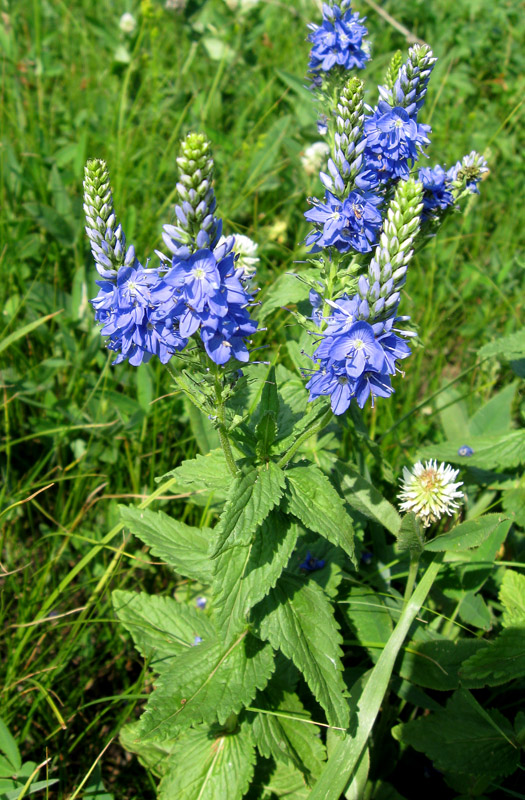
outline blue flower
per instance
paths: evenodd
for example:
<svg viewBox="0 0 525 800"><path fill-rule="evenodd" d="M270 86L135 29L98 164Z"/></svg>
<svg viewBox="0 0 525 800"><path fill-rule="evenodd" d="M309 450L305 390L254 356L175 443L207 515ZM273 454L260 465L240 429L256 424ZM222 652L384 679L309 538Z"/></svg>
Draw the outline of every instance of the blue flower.
<svg viewBox="0 0 525 800"><path fill-rule="evenodd" d="M366 192L351 192L347 198L341 200L327 190L325 197L325 202L314 201L314 207L303 214L307 220L316 223L316 229L307 236L306 245L313 245L313 252L317 252L322 248L332 246L343 253L353 250L362 253L369 252L376 241L378 233L382 223L382 217L377 207L381 202L381 198Z"/></svg>
<svg viewBox="0 0 525 800"><path fill-rule="evenodd" d="M312 32L308 35L308 39L313 45L310 54L309 71L313 78L314 84L318 84L321 73L328 73L336 64L347 70L354 68L363 69L370 56L363 46L363 39L367 31L357 13L352 14L349 0L343 0L340 4L329 5L323 3L323 20L321 26L311 22L308 26Z"/></svg>
<svg viewBox="0 0 525 800"><path fill-rule="evenodd" d="M207 600L206 597L202 596L198 596L196 599L196 606L201 609L205 608L207 604Z"/></svg>
<svg viewBox="0 0 525 800"><path fill-rule="evenodd" d="M385 183L391 179L408 180L411 162L418 160L418 155L430 141L428 135L431 130L430 126L421 124L409 115L406 109L398 106L392 108L386 101L381 100L372 115L366 119L364 124L365 146L364 154L365 164L360 183L375 188L373 175L375 171L378 183Z"/></svg>
<svg viewBox="0 0 525 800"><path fill-rule="evenodd" d="M362 409L368 398L383 397L388 397L393 391L390 378L397 370L397 361L407 358L411 351L407 343L397 334L402 332L393 327L398 318L393 316L382 322L368 322L358 317L369 313L367 304L358 294L351 298L344 296L332 304L335 310L312 358L318 363L318 370L312 373L306 387L310 393L310 402L320 396L330 396L332 410L336 416L346 412L353 397Z"/></svg>
<svg viewBox="0 0 525 800"><path fill-rule="evenodd" d="M454 204L454 198L450 188L450 182L447 174L439 164L432 168L421 168L418 174L418 178L422 182L424 189L423 199L424 213L425 218L432 217L435 213L448 207Z"/></svg>
<svg viewBox="0 0 525 800"><path fill-rule="evenodd" d="M194 639L193 646L195 646L201 643L202 643L203 640L201 636L196 635Z"/></svg>
<svg viewBox="0 0 525 800"><path fill-rule="evenodd" d="M470 447L467 445L463 445L457 451L459 456L464 457L469 457L473 455L474 454L474 450Z"/></svg>
<svg viewBox="0 0 525 800"><path fill-rule="evenodd" d="M299 565L300 568L310 572L316 571L321 569L325 566L326 560L318 559L311 555L310 551L308 551L305 558L304 562Z"/></svg>

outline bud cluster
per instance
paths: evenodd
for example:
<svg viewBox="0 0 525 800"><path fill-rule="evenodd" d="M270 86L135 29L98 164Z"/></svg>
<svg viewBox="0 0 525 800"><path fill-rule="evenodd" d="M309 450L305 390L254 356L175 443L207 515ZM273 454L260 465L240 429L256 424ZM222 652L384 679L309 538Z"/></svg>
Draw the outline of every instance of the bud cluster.
<svg viewBox="0 0 525 800"><path fill-rule="evenodd" d="M215 247L221 235L222 223L214 214L216 207L216 200L212 184L213 178L213 162L210 152L210 144L203 134L190 133L182 143L180 156L176 159L180 172L177 187L177 202L175 208L176 224L165 225L163 231L163 240L172 254L185 259L198 249ZM168 260L160 253L162 260Z"/></svg>
<svg viewBox="0 0 525 800"><path fill-rule="evenodd" d="M99 274L105 279L115 279L119 268L124 265L133 266L135 262L135 251L132 245L126 249L126 240L121 225L117 223L107 167L103 160L91 160L87 162L83 184L84 192L84 202L83 206L86 217L86 232L89 239L96 268Z"/></svg>

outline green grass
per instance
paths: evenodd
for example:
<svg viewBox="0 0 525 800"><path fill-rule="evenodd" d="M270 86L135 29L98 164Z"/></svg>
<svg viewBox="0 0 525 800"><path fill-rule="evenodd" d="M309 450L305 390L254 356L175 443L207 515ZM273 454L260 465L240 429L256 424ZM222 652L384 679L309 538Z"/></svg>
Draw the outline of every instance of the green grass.
<svg viewBox="0 0 525 800"><path fill-rule="evenodd" d="M301 88L308 54L304 24L317 16L314 2L263 2L246 16L233 15L222 0L188 3L187 14L177 16L152 0L128 7L123 1L0 1L0 49L3 53L0 116L0 296L1 320L0 561L7 576L1 577L0 714L16 734L25 753L39 763L50 756L51 775L60 779L58 798L69 798L147 690L142 669L128 639L115 624L108 597L111 587L164 591L170 579L118 526L117 503L139 503L158 488L154 479L198 450L183 402L171 394L169 375L159 365L111 367L86 299L95 295L95 273L83 233L82 172L87 157L106 158L111 172L117 211L142 260L159 247L162 222L171 221L178 141L190 129L201 129L214 141L217 195L226 230L246 233L260 243L262 295L279 274L305 258L305 198L319 189L302 171L299 154L316 138L316 109ZM473 148L486 154L492 171L464 215L451 220L411 266L403 308L418 324L421 345L409 362L392 399L366 415L397 473L422 443L442 436L435 393L451 382L472 411L508 378L499 368L473 369L477 349L495 335L515 331L522 323L524 225L519 198L523 185L524 24L515 3L484 0L390 0L382 7L416 36L430 43L439 59L422 119L433 126L430 162L451 164ZM102 773L117 798L147 800L155 795L145 772L114 743L104 755ZM402 34L361 1L376 56L366 73L370 101L394 50L408 47ZM290 319L280 310L269 321L265 341L274 348ZM117 25L124 10L133 10L140 24L134 37L125 40ZM187 514L183 499L156 500L178 514ZM114 52L125 45L130 62L117 63Z"/></svg>

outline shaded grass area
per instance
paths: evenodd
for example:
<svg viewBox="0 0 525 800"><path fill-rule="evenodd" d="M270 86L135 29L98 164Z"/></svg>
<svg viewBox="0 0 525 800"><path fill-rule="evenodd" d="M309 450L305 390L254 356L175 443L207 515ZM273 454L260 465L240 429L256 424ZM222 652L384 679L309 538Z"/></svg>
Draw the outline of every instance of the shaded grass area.
<svg viewBox="0 0 525 800"><path fill-rule="evenodd" d="M64 798L76 787L148 689L127 637L115 626L109 600L110 587L162 591L171 579L121 529L107 535L118 523L118 502L140 502L158 488L154 479L198 451L186 409L160 365L113 368L94 325L88 299L95 295L95 274L83 235L82 172L87 156L108 160L118 214L143 263L159 245L161 225L171 220L179 139L189 130L202 129L215 143L217 196L227 232L245 232L260 243L262 298L277 276L304 259L306 196L320 191L315 179L305 176L299 156L316 138L316 109L303 85L308 51L304 25L317 14L314 3L297 0L289 3L263 2L247 14L233 14L222 0L188 3L185 15L172 13L152 0L130 8L119 2L3 1L1 7L2 101L0 108L0 299L3 348L1 358L2 418L0 507L2 580L0 657L1 714L37 763L49 755ZM522 322L524 220L518 200L523 183L523 22L515 2L390 0L381 6L414 35L430 43L439 59L422 119L433 127L430 163L452 164L473 147L486 155L492 171L463 216L450 221L413 263L402 308L418 325L421 340L392 399L367 412L367 421L389 455L396 475L421 443L441 437L435 393L452 382L473 411L505 377L495 368L473 369L476 350L494 335L515 330ZM375 57L366 73L369 103L394 51L408 47L404 36L363 1ZM146 774L114 744L104 758L104 778L117 797L148 798L155 796ZM277 310L262 339L271 349L283 342L290 316ZM126 9L135 12L139 27L131 38L119 32L118 19ZM182 517L190 512L181 498L155 501ZM59 310L57 315L25 334L23 327Z"/></svg>

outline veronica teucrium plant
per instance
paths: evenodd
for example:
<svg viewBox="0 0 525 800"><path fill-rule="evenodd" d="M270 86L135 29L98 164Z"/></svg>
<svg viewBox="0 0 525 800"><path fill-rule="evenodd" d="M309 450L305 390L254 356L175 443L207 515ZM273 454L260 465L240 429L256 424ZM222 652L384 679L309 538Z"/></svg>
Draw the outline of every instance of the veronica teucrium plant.
<svg viewBox="0 0 525 800"><path fill-rule="evenodd" d="M369 480L357 442L380 458L358 411L367 404L386 402L395 389L402 392L402 364L410 355L408 318L400 315L403 287L410 278L414 251L477 186L487 168L484 158L473 152L450 168L418 166L430 142L431 127L424 122L424 102L435 59L428 45L413 45L406 60L395 54L373 106L366 104L364 82L353 73L369 60L364 23L344 0L323 4L323 22L311 25L309 73L327 142L315 155L330 152L320 172L318 197L310 198L305 217L312 225L306 239L310 264L300 277L310 287L311 316L293 312L310 339L309 364L296 374L270 356L270 363L255 359L263 340L256 319L260 312L254 295L257 244L223 231L214 189L211 144L201 133L190 133L180 145L174 214L165 224L155 262L142 262L117 222L106 164L98 159L87 162L84 185L86 228L99 278L97 295L91 302L115 365L139 366L156 356L167 368L170 378L216 431L219 446L176 467L163 479L171 490L186 492L190 504L203 513L185 514L184 519L202 519L202 526L188 524L163 512L123 507L123 521L174 573L173 588L162 595L117 591L112 594L115 610L153 674L153 689L139 719L123 727L121 740L159 780L158 797L164 799L235 800L244 796L336 798L352 783L385 694L398 652L438 573L439 558L415 585L428 527L439 524L439 510L455 511L457 503L445 502L447 468L443 465L438 497L405 474L403 518ZM360 696L352 693L344 672L340 607L357 576L368 524L386 530L409 555L410 567L405 598L393 596L395 627ZM333 452L312 450L313 437L343 421L354 433L355 465L339 463ZM424 532L416 514L424 510Z"/></svg>

